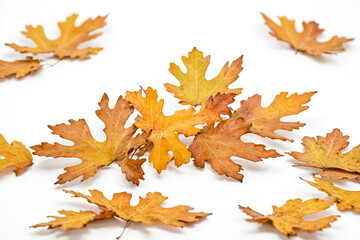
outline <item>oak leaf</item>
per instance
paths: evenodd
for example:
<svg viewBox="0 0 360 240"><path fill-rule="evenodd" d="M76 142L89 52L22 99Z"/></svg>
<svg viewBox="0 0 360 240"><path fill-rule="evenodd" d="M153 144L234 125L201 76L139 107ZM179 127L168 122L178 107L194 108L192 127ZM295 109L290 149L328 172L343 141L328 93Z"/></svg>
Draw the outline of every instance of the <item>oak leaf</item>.
<svg viewBox="0 0 360 240"><path fill-rule="evenodd" d="M356 210L354 211L360 212L360 191L352 191L346 190L336 187L331 183L316 177L313 178L316 182L316 183L302 179L310 185L325 193L334 198L334 199L337 203L338 210L352 209Z"/></svg>
<svg viewBox="0 0 360 240"><path fill-rule="evenodd" d="M243 170L242 166L234 162L230 158L231 156L235 156L255 162L262 161L262 158L266 158L282 156L274 150L265 150L265 146L243 141L240 138L249 131L251 124L246 122L241 118L231 118L226 120L221 121L215 128L213 124L204 127L196 136L192 144L190 145L189 150L194 158L194 162L196 166L203 168L206 161L210 162L211 166L218 174L222 175L224 174L229 177L242 181L244 175L239 173L239 171Z"/></svg>
<svg viewBox="0 0 360 240"><path fill-rule="evenodd" d="M134 105L141 115L136 117L135 126L142 129L144 132L151 133L147 139L153 144L149 157L149 162L153 163L154 168L159 172L166 169L167 164L172 160L169 151L173 152L173 158L176 166L178 167L190 161L191 154L185 145L179 140L178 135L183 134L187 137L195 135L200 131L195 125L201 125L206 123L210 124L222 120L219 114L230 114L231 110L227 105L234 101L235 94L218 94L214 97L210 97L207 101L203 102L200 111L196 113L195 108L191 107L187 109L177 111L170 116L164 116L163 111L164 99L158 100L157 91L149 87L145 90L141 90L134 92L126 92L126 99ZM145 92L145 97L141 94Z"/></svg>
<svg viewBox="0 0 360 240"><path fill-rule="evenodd" d="M85 120L81 119L77 121L69 119L70 125L60 124L53 126L49 126L53 133L74 143L72 146L67 146L57 143L53 144L45 143L31 147L34 151L35 155L58 158L59 157L65 157L69 158L73 157L81 159L81 164L65 168L65 173L61 174L58 178L57 184L62 184L68 181L71 181L81 176L83 181L96 174L97 169L115 162L122 168L122 172L125 173L127 180L132 182L137 185L139 184L139 179L143 179L144 173L141 166L145 161L145 159L130 159L129 154L134 151L139 147L146 143L146 134L139 134L133 137L137 129L134 125L127 128L123 127L135 109L120 95L113 109L108 107L109 99L105 93L103 97L99 103L100 109L96 111L96 115L100 118L105 125L104 131L106 138L105 142L100 142L94 139Z"/></svg>
<svg viewBox="0 0 360 240"><path fill-rule="evenodd" d="M31 166L33 162L32 160L33 160L32 156L30 152L21 142L15 141L14 141L10 144L6 141L4 137L0 133L0 156L4 157L0 160L0 172L6 168L11 167L15 167L14 171L17 176L23 172L27 167Z"/></svg>
<svg viewBox="0 0 360 240"><path fill-rule="evenodd" d="M265 108L261 106L261 96L257 94L247 99L241 101L241 105L232 115L233 118L241 117L247 122L251 123L250 132L264 137L268 137L272 139L279 139L284 141L288 140L292 142L293 141L274 132L277 130L284 130L291 131L299 128L305 125L305 123L295 122L285 122L281 121L281 118L286 116L295 115L309 108L308 106L304 106L304 104L308 103L316 92L308 92L300 95L296 93L287 97L288 93L287 92L283 92L277 95L271 104Z"/></svg>
<svg viewBox="0 0 360 240"><path fill-rule="evenodd" d="M82 228L88 223L95 220L114 217L118 217L126 221L138 222L150 225L154 225L156 220L168 225L178 227L184 227L188 223L194 223L211 214L202 212L188 212L194 209L188 206L180 205L173 207L165 208L160 205L168 198L163 196L159 192L147 193L145 198L139 198L139 202L136 206L132 206L130 203L132 195L126 192L116 193L114 194L112 199L110 200L105 197L102 192L95 190L89 190L91 196L69 190L64 190L64 192L72 194L75 197L85 198L90 203L95 204L104 211L98 215L92 211L80 212L67 211L63 210L58 212L63 215L64 213L65 217L54 217L56 220L46 223L41 223L33 226L34 228L39 227L51 227L49 228L59 227L63 230L68 230L76 228Z"/></svg>
<svg viewBox="0 0 360 240"><path fill-rule="evenodd" d="M169 71L177 78L181 85L177 86L167 83L164 84L167 91L174 94L175 97L181 100L180 103L183 104L198 105L207 100L212 96L214 96L218 93L229 93L240 94L243 90L240 88L232 89L228 89L229 85L237 80L242 69L242 62L243 56L240 57L229 66L229 62L225 63L219 74L214 78L208 81L205 77L206 72L210 62L210 56L203 58L203 53L194 47L192 51L189 53L189 57L182 56L182 60L187 70L187 73L182 72L179 66L171 62Z"/></svg>
<svg viewBox="0 0 360 240"><path fill-rule="evenodd" d="M99 16L94 19L89 18L79 26L75 26L75 22L78 16L77 14L73 14L64 22L59 22L58 24L60 31L60 38L53 40L49 40L45 35L43 27L39 24L36 28L30 25L26 26L27 31L22 33L28 38L34 41L37 47L23 47L16 44L5 44L8 46L12 47L13 49L22 53L31 53L35 55L41 53L54 53L55 56L60 59L66 57L84 59L90 58L90 54L95 54L103 49L101 48L95 48L89 47L78 49L79 45L92 39L99 37L102 33L90 34L94 31L105 26L106 22L105 23L106 16L104 17Z"/></svg>
<svg viewBox="0 0 360 240"><path fill-rule="evenodd" d="M303 51L309 54L314 55L329 54L333 54L337 51L345 51L342 44L353 40L348 38L343 37L333 36L330 40L323 42L318 42L317 38L324 30L319 28L317 23L313 21L307 23L302 21L303 28L303 32L298 32L295 27L295 20L290 20L285 17L278 17L282 25L278 25L264 14L262 13L265 23L271 30L270 34L279 40L289 43L290 45L298 51Z"/></svg>
<svg viewBox="0 0 360 240"><path fill-rule="evenodd" d="M272 206L273 210L272 214L266 216L251 209L252 208L239 206L239 207L243 212L252 217L252 219L245 219L250 222L265 223L272 223L277 230L284 234L288 236L296 236L297 234L293 228L297 228L311 233L320 230L324 228L330 227L330 223L334 222L340 216L336 215L333 215L312 221L308 221L303 219L305 215L319 212L328 208L335 203L332 201L328 201L315 199L311 199L303 202L300 198L288 200L282 207Z"/></svg>
<svg viewBox="0 0 360 240"><path fill-rule="evenodd" d="M295 152L287 153L302 163L295 163L295 166L304 166L318 168L325 170L331 170L333 169L341 170L345 173L341 175L341 171L337 171L327 172L326 176L335 179L347 178L349 176L348 172L360 173L360 145L354 147L351 151L344 153L341 152L349 145L348 136L344 136L342 132L338 129L334 129L332 132L327 134L326 137L317 136L317 138L304 137L301 144L305 147L305 152ZM350 178L353 178L350 174Z"/></svg>
<svg viewBox="0 0 360 240"><path fill-rule="evenodd" d="M19 60L11 62L5 61L1 61L0 59L0 78L4 78L14 74L16 78L20 78L26 75L36 71L42 67L39 60L34 60L30 58L26 60Z"/></svg>

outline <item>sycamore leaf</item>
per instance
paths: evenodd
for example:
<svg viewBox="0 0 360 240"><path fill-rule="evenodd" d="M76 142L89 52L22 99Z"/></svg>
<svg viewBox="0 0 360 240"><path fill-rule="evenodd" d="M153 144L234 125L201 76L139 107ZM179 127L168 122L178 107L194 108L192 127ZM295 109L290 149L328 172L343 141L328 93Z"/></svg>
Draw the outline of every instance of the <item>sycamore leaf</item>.
<svg viewBox="0 0 360 240"><path fill-rule="evenodd" d="M353 172L360 173L360 145L355 147L350 151L342 154L342 150L346 148L349 144L348 140L349 136L344 136L339 129L334 129L332 132L327 134L325 138L317 135L317 139L308 137L304 137L301 144L305 147L305 152L292 152L287 154L293 157L297 160L304 163L296 163L295 166L304 166L318 168L325 170L337 169L342 170L346 172ZM338 179L345 178L350 175L347 173L341 174L341 171L337 171L336 173L331 174L327 174L327 177Z"/></svg>
<svg viewBox="0 0 360 240"><path fill-rule="evenodd" d="M279 40L289 43L292 47L299 51L303 51L309 54L314 55L329 54L333 54L337 51L345 51L342 44L353 40L352 38L350 39L343 37L333 36L330 40L323 42L318 42L317 38L324 30L319 28L317 23L313 21L307 23L302 21L303 28L303 32L298 32L295 27L295 20L290 20L285 17L278 17L282 25L278 25L264 14L262 13L263 18L265 19L265 23L271 30L270 34Z"/></svg>
<svg viewBox="0 0 360 240"><path fill-rule="evenodd" d="M0 160L0 172L6 168L11 167L15 167L14 171L17 176L23 172L27 167L31 166L33 162L31 161L33 160L32 156L30 152L21 142L15 141L14 141L10 144L6 141L4 137L0 133L0 156L4 157Z"/></svg>
<svg viewBox="0 0 360 240"><path fill-rule="evenodd" d="M105 142L100 142L94 139L85 120L81 119L77 121L69 119L70 125L60 124L53 126L49 126L53 133L74 143L72 146L67 146L57 143L53 144L45 143L31 147L34 151L35 155L58 158L59 157L65 157L69 158L73 157L81 159L81 164L65 168L65 173L61 174L58 178L57 184L62 184L68 181L71 181L83 175L82 182L95 174L98 168L109 165L114 161L118 163L122 170L126 175L127 180L132 182L137 185L139 184L139 179L143 179L144 172L140 166L146 159L140 159L134 160L129 158L129 154L137 148L145 144L146 138L146 134L139 134L133 137L137 129L133 124L128 128L124 128L125 123L134 110L124 98L120 96L114 108L110 109L108 105L109 101L108 97L105 93L99 104L100 110L96 111L97 116L102 120L105 125L104 131L106 138Z"/></svg>
<svg viewBox="0 0 360 240"><path fill-rule="evenodd" d="M248 131L252 124L246 122L241 118L233 119L235 118L230 118L219 123L215 128L213 124L204 127L196 136L192 144L190 145L189 150L194 158L194 162L196 166L203 168L205 161L210 162L211 166L218 174L222 175L224 174L229 177L242 181L244 175L239 173L243 169L241 165L237 164L230 159L231 156L235 156L255 162L262 161L262 158L278 157L282 156L274 150L265 150L265 146L243 141L241 140L241 136L248 132Z"/></svg>
<svg viewBox="0 0 360 240"><path fill-rule="evenodd" d="M149 87L145 90L141 90L134 92L126 92L126 99L132 103L142 116L137 116L135 126L142 129L145 132L151 132L148 140L153 144L149 157L149 162L153 163L154 168L159 172L166 169L167 164L172 160L169 151L173 152L173 158L177 167L190 161L191 154L187 149L186 145L180 142L178 135L183 133L186 137L195 135L201 130L194 126L201 125L206 123L210 124L221 120L220 114L230 114L231 110L226 106L234 101L235 94L218 94L214 97L210 97L207 101L203 103L199 112L195 113L196 111L193 107L183 110L176 111L172 116L164 116L163 109L164 100L157 101L158 96L156 91ZM141 94L145 92L145 97Z"/></svg>
<svg viewBox="0 0 360 240"><path fill-rule="evenodd" d="M314 179L317 183L312 182L302 179L303 180L312 186L334 198L334 199L337 203L338 210L353 209L358 212L360 212L360 191L352 191L346 190L336 187L331 183L316 177L314 177Z"/></svg>
<svg viewBox="0 0 360 240"><path fill-rule="evenodd" d="M210 96L214 96L219 93L230 93L239 94L242 92L242 88L232 89L228 89L229 85L237 80L242 69L242 56L233 62L229 68L229 62L225 63L219 74L214 78L208 81L205 77L206 72L210 62L210 56L203 58L203 53L194 47L188 58L183 55L182 60L188 72L185 73L181 71L180 67L171 62L169 71L177 78L181 85L177 86L167 83L164 84L167 91L174 94L175 97L181 100L180 103L182 104L199 105L208 100Z"/></svg>
<svg viewBox="0 0 360 240"><path fill-rule="evenodd" d="M105 211L99 214L94 213L96 212L90 211L81 211L79 212L62 210L57 212L60 214L65 216L64 217L48 216L49 217L56 219L50 222L37 224L31 227L35 228L42 227L54 228L58 227L62 230L68 230L77 229L85 227L87 223L97 220L99 220L107 218L111 218L113 217L113 213L109 211Z"/></svg>
<svg viewBox="0 0 360 240"><path fill-rule="evenodd" d="M232 117L235 118L242 117L247 122L252 124L250 132L264 137L268 137L272 139L276 139L294 141L275 133L276 130L284 130L291 131L299 128L305 125L305 123L295 122L282 122L281 118L286 116L295 115L309 108L308 106L304 106L304 104L308 103L316 92L310 92L299 95L296 93L287 97L288 92L283 92L276 96L272 103L267 107L263 108L261 105L261 95L255 95L245 100L241 101L241 106L233 113Z"/></svg>
<svg viewBox="0 0 360 240"><path fill-rule="evenodd" d="M297 228L311 233L317 231L321 230L324 228L330 227L330 223L334 222L340 216L336 215L333 215L312 221L308 221L303 219L305 215L319 212L328 208L335 202L315 199L311 199L303 202L300 198L288 200L282 207L273 206L273 213L266 216L251 209L252 208L239 206L239 207L243 212L252 217L252 219L247 219L249 222L266 223L268 222L273 224L276 229L282 233L288 236L296 236L297 234L293 228Z"/></svg>
<svg viewBox="0 0 360 240"><path fill-rule="evenodd" d="M91 211L86 211L76 212L63 210L58 212L66 217L52 217L56 220L46 223L40 223L31 227L49 227L51 228L58 227L62 230L68 230L76 228L82 228L88 223L95 220L107 218L118 217L126 221L138 222L150 225L154 225L156 220L170 226L183 227L188 223L197 223L200 219L212 214L201 212L188 212L194 209L188 206L180 205L173 207L165 208L160 205L168 198L163 196L159 192L147 193L146 198L139 198L139 202L136 206L132 206L130 202L133 195L126 192L116 193L114 194L112 199L110 200L105 197L102 192L95 190L89 190L91 196L69 190L63 190L64 192L72 194L75 197L85 198L89 203L96 204L103 212L97 215L97 214Z"/></svg>
<svg viewBox="0 0 360 240"><path fill-rule="evenodd" d="M16 78L19 78L36 71L42 67L39 60L34 60L30 58L26 60L18 60L13 62L1 61L0 59L0 78L4 78L14 74Z"/></svg>
<svg viewBox="0 0 360 240"><path fill-rule="evenodd" d="M73 14L64 22L59 22L58 24L60 31L60 38L53 40L49 40L45 35L43 27L40 25L36 27L30 26L31 25L26 26L27 31L22 33L27 37L35 42L37 46L36 48L28 47L22 47L15 44L5 44L8 46L12 47L13 49L22 53L31 53L35 55L41 53L54 53L55 56L60 59L66 57L84 59L90 58L89 54L95 54L103 49L101 48L95 48L89 47L78 49L79 45L92 39L99 37L102 33L90 34L94 31L105 26L106 22L105 21L106 17L101 17L99 16L94 19L89 18L79 26L75 26L75 22L78 16L77 14Z"/></svg>

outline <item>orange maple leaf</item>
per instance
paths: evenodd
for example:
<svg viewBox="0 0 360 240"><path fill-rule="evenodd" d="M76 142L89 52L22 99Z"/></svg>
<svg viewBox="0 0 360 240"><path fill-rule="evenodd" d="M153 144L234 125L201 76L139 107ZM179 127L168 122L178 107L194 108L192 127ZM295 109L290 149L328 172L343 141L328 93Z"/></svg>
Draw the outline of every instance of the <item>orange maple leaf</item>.
<svg viewBox="0 0 360 240"><path fill-rule="evenodd" d="M34 60L30 58L26 60L19 60L11 62L5 61L1 61L0 59L0 78L4 78L14 74L16 78L19 78L36 71L42 67L39 60Z"/></svg>
<svg viewBox="0 0 360 240"><path fill-rule="evenodd" d="M302 106L311 100L311 97L317 92L309 92L300 95L296 93L287 97L288 93L287 92L283 92L276 96L272 103L267 107L261 107L261 95L255 95L247 99L242 101L240 106L232 115L233 118L241 117L247 122L251 123L250 132L264 137L268 137L272 139L279 139L284 141L288 140L293 141L274 132L277 130L284 130L291 131L299 128L305 125L305 123L295 122L282 122L281 119L283 117L297 114L309 108L308 106Z"/></svg>
<svg viewBox="0 0 360 240"><path fill-rule="evenodd" d="M59 22L58 24L60 31L60 38L53 40L49 40L45 35L43 27L39 24L36 28L30 25L26 26L27 31L22 33L35 42L37 46L36 48L28 47L22 47L15 44L5 44L22 53L31 53L35 55L41 53L54 53L55 56L60 59L66 57L84 59L90 58L90 54L95 54L103 48L97 48L87 47L82 49L78 49L78 46L83 43L92 39L99 37L102 33L98 33L90 35L90 33L105 26L106 24L105 20L107 16L103 17L99 16L94 19L89 18L79 26L75 26L75 22L78 16L77 14L73 14L64 22Z"/></svg>
<svg viewBox="0 0 360 240"><path fill-rule="evenodd" d="M324 30L319 28L317 23L313 21L308 23L304 22L302 24L304 29L303 32L298 32L295 27L295 20L290 20L285 17L278 17L282 25L277 24L265 15L266 14L261 13L265 20L265 24L273 31L269 34L280 40L289 43L292 47L299 51L303 51L309 54L314 55L329 54L333 54L337 51L345 51L342 44L353 40L352 38L350 39L343 37L333 36L330 40L323 42L318 42L317 38Z"/></svg>
<svg viewBox="0 0 360 240"><path fill-rule="evenodd" d="M242 181L244 175L239 173L243 169L241 165L237 164L230 159L231 156L235 156L255 162L262 161L262 158L276 157L281 156L274 150L265 150L265 146L241 141L241 136L248 132L252 124L246 122L241 118L231 118L220 122L215 128L214 124L206 126L196 136L192 144L190 145L189 150L194 158L194 162L196 166L203 168L205 161L210 162L212 168L220 175L224 174L237 180Z"/></svg>
<svg viewBox="0 0 360 240"><path fill-rule="evenodd" d="M53 157L74 157L79 158L83 161L78 165L65 168L66 172L60 175L56 184L62 184L68 181L71 181L83 175L82 182L95 174L98 168L111 164L113 162L117 162L128 180L138 185L139 179L143 179L144 173L141 166L145 161L145 159L130 159L129 154L137 148L145 144L145 134L139 134L133 137L137 129L133 124L128 128L124 128L125 123L134 110L124 98L120 96L114 108L110 109L108 105L109 99L105 93L99 104L101 109L96 111L97 116L102 120L105 125L104 131L107 139L102 143L93 138L85 120L81 119L77 121L69 119L70 125L62 124L48 127L53 131L52 133L58 135L63 138L71 141L75 144L71 146L62 145L58 143L53 144L45 143L30 147L35 150L34 155Z"/></svg>
<svg viewBox="0 0 360 240"><path fill-rule="evenodd" d="M143 90L132 92L126 92L126 99L132 103L141 114L136 119L135 125L143 130L144 132L151 133L148 139L153 145L152 149L149 156L149 162L153 163L154 168L159 172L166 169L167 164L173 159L168 152L173 151L173 158L177 167L190 161L191 154L187 149L186 145L180 142L178 135L183 134L187 137L197 134L200 130L194 126L201 125L206 123L210 124L221 120L220 114L230 114L231 110L226 106L234 101L235 94L219 94L214 97L210 97L207 101L203 102L200 110L197 114L195 108L191 107L187 109L177 111L170 116L164 116L163 111L164 99L158 100L157 91L149 87L144 92L146 96L142 96Z"/></svg>

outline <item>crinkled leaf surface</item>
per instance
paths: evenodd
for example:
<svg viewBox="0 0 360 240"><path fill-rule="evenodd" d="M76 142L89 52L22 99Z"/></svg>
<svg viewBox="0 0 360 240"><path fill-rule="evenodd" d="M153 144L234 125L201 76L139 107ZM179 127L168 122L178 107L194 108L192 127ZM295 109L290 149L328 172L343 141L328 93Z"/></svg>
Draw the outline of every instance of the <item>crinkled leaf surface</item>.
<svg viewBox="0 0 360 240"><path fill-rule="evenodd" d="M42 67L39 60L34 60L31 58L27 59L29 60L19 60L11 62L3 61L0 60L0 78L4 78L10 76L14 74L16 78L19 78L36 71Z"/></svg>

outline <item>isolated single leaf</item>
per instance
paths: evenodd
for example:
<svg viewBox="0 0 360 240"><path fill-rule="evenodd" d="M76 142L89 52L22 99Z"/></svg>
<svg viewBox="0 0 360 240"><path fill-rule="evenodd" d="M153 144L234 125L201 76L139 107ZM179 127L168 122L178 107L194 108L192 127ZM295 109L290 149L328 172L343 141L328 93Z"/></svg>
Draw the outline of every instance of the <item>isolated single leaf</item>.
<svg viewBox="0 0 360 240"><path fill-rule="evenodd" d="M68 230L77 229L85 227L87 223L97 220L99 220L107 218L112 218L113 216L112 212L108 211L103 212L99 214L94 213L96 212L90 211L81 211L79 212L62 210L58 212L59 214L64 215L64 217L48 216L56 219L52 221L44 223L37 224L31 227L35 228L42 227L54 228L58 227L62 230Z"/></svg>
<svg viewBox="0 0 360 240"><path fill-rule="evenodd" d="M108 107L109 99L105 93L103 97L99 103L100 109L96 111L97 116L102 120L105 125L104 131L106 138L105 142L100 142L94 139L85 120L81 119L77 121L69 119L70 125L60 124L53 126L49 126L53 133L74 143L72 146L67 146L57 143L53 144L45 143L31 147L34 151L35 155L58 158L59 157L73 157L81 159L81 164L65 168L66 172L60 175L56 184L62 184L68 181L71 181L83 175L82 182L95 174L98 168L108 165L115 161L119 164L126 176L127 180L132 182L138 185L144 174L141 165L145 160L141 159L133 160L129 158L129 154L137 148L146 143L146 134L139 134L133 137L137 129L134 125L124 129L124 126L134 109L121 95L112 110Z"/></svg>
<svg viewBox="0 0 360 240"><path fill-rule="evenodd" d="M34 60L30 58L26 60L18 60L13 62L1 61L0 59L0 78L4 78L14 74L16 78L19 78L36 71L42 67L39 60Z"/></svg>
<svg viewBox="0 0 360 240"><path fill-rule="evenodd" d="M228 89L229 85L237 80L242 69L242 62L243 56L234 61L229 68L229 62L225 63L219 74L214 78L208 81L205 77L206 72L210 62L210 56L203 58L203 53L194 47L192 51L189 53L189 57L182 56L182 60L188 72L184 73L175 63L171 63L169 71L176 77L181 85L177 86L167 83L164 84L167 91L174 94L175 97L181 100L180 103L182 104L199 105L208 100L210 96L214 96L219 93L229 93L240 94L243 90L240 88L232 89Z"/></svg>
<svg viewBox="0 0 360 240"><path fill-rule="evenodd" d="M30 152L21 142L15 141L14 141L10 144L6 141L4 137L0 133L0 156L4 157L0 160L0 172L6 168L11 167L15 167L14 171L16 175L18 175L22 173L27 167L32 165L32 156Z"/></svg>
<svg viewBox="0 0 360 240"><path fill-rule="evenodd" d="M328 208L335 203L332 201L328 201L315 199L311 199L303 202L300 198L288 200L282 207L273 206L273 213L266 216L251 209L252 208L239 206L239 207L243 212L252 217L252 219L246 219L250 222L265 223L269 222L273 224L275 228L282 233L288 236L296 236L297 234L293 228L297 228L311 233L320 230L324 228L330 227L330 223L334 222L340 216L334 215L312 221L308 221L303 219L305 215L319 212Z"/></svg>
<svg viewBox="0 0 360 240"><path fill-rule="evenodd" d="M264 14L262 13L263 18L265 19L265 23L271 30L270 34L279 40L289 43L292 47L299 51L303 51L309 54L314 55L329 54L333 54L337 51L344 51L343 44L344 43L354 40L343 37L333 36L330 40L323 42L318 42L317 38L324 30L319 28L317 23L313 21L307 23L302 21L303 28L303 32L298 32L295 27L295 20L290 20L285 17L278 17L282 25L278 25Z"/></svg>
<svg viewBox="0 0 360 240"><path fill-rule="evenodd" d="M309 184L317 189L326 193L330 196L334 198L334 199L337 203L338 210L353 209L358 212L360 212L360 191L352 191L346 190L336 187L331 183L316 177L313 178L315 179L316 183L302 179L303 180Z"/></svg>
<svg viewBox="0 0 360 240"><path fill-rule="evenodd" d="M135 206L131 206L130 201L133 195L126 192L116 193L114 194L112 199L110 200L105 197L102 192L95 190L89 190L91 196L69 190L65 190L63 191L74 195L74 197L79 197L87 199L89 203L95 204L104 210L113 212L118 217L126 221L130 221L143 223L151 225L155 224L155 219L167 225L179 227L184 227L186 223L198 222L202 218L212 214L202 212L194 213L188 212L194 208L186 206L180 205L173 207L165 208L160 205L168 198L163 196L159 192L147 193L146 198L139 198L139 203Z"/></svg>
<svg viewBox="0 0 360 240"><path fill-rule="evenodd" d="M247 122L252 124L250 132L257 134L264 137L268 137L272 139L276 139L294 141L275 133L276 130L284 130L291 131L299 128L305 125L305 123L295 122L282 122L281 118L286 116L295 115L309 108L310 107L304 105L310 101L312 96L317 92L309 92L300 95L296 93L287 97L288 93L287 92L283 92L276 96L272 103L267 107L263 108L261 105L261 95L255 95L245 100L241 101L241 106L233 113L232 117L236 118L241 117Z"/></svg>
<svg viewBox="0 0 360 240"><path fill-rule="evenodd" d="M28 38L34 41L37 47L22 47L15 44L5 44L8 46L12 47L13 49L22 53L31 53L35 55L41 53L54 53L55 56L60 59L66 57L84 59L90 58L89 54L95 54L103 48L95 48L89 47L78 49L79 45L92 39L99 37L102 33L98 33L90 35L92 32L105 26L106 22L105 21L106 17L101 17L99 16L94 19L89 18L79 26L75 26L75 22L78 16L77 14L73 14L64 22L59 22L58 24L60 31L60 38L53 40L49 40L45 35L43 27L39 24L36 28L30 25L26 26L27 31L22 33Z"/></svg>
<svg viewBox="0 0 360 240"><path fill-rule="evenodd" d="M141 128L144 132L151 133L148 139L153 145L149 157L149 162L153 163L154 168L159 172L166 169L167 164L172 160L169 151L173 152L173 158L177 167L190 161L191 154L187 149L186 145L180 142L178 135L183 133L186 137L195 135L201 130L194 126L207 123L210 124L221 120L220 114L230 114L231 110L226 106L234 101L235 94L218 94L214 97L210 97L207 101L203 103L198 114L193 107L183 110L177 111L170 116L165 116L163 113L164 100L157 101L158 96L156 91L149 87L144 91L145 97L142 95L143 91L131 92L126 92L126 99L132 103L142 116L137 116L135 124L138 128Z"/></svg>
<svg viewBox="0 0 360 240"><path fill-rule="evenodd" d="M360 173L360 145L355 147L350 151L342 154L342 150L346 148L349 144L348 140L349 136L344 136L339 129L334 129L332 132L327 134L325 138L317 135L317 139L308 137L304 137L301 144L305 147L305 152L292 152L287 154L293 157L297 160L304 163L295 163L295 166L305 166L309 167L320 168L324 170L331 169L338 169L343 170L349 172L355 172ZM335 179L344 178L349 175L346 173L342 176L340 176L341 172L338 171ZM332 177L334 175L329 174L328 177Z"/></svg>
<svg viewBox="0 0 360 240"><path fill-rule="evenodd" d="M211 166L218 174L222 175L224 174L229 177L242 181L244 175L239 173L239 171L243 170L242 166L234 162L230 158L231 156L235 156L255 162L262 161L262 158L278 157L282 156L274 150L265 150L265 146L243 141L241 140L241 136L248 132L249 128L251 127L251 123L247 123L241 118L230 118L219 123L215 128L213 124L204 127L196 136L192 144L190 145L189 150L194 158L194 162L196 166L203 168L206 161L210 162Z"/></svg>

